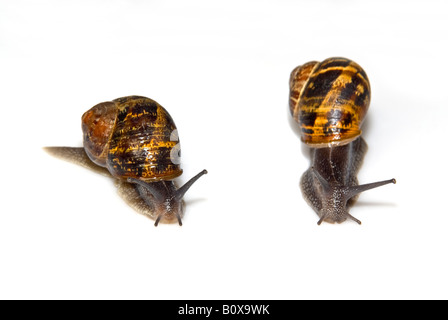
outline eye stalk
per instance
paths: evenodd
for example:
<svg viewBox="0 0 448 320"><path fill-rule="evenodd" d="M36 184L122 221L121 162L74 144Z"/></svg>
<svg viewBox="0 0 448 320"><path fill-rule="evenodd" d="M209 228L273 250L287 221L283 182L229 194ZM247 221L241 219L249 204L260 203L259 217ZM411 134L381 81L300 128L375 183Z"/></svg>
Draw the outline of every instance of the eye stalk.
<svg viewBox="0 0 448 320"><path fill-rule="evenodd" d="M182 199L191 186L202 176L208 172L204 170L193 177L180 188L176 189L173 181L158 181L149 183L135 178L127 178L128 183L133 183L137 185L137 189L144 200L149 205L153 205L155 208L155 213L156 219L154 225L157 227L162 218L168 220L177 219L180 226L182 226L182 222L181 218L183 215Z"/></svg>
<svg viewBox="0 0 448 320"><path fill-rule="evenodd" d="M323 199L325 199L322 203L322 208L319 213L320 218L317 224L320 225L324 220L328 220L330 222L336 222L340 223L344 221L348 218L361 225L361 221L350 215L347 208L347 204L350 199L365 191L379 187L391 183L395 184L397 180L392 179L360 185L347 186L339 185L335 185L330 183L322 177L322 175L312 166L309 171L317 178L322 187Z"/></svg>

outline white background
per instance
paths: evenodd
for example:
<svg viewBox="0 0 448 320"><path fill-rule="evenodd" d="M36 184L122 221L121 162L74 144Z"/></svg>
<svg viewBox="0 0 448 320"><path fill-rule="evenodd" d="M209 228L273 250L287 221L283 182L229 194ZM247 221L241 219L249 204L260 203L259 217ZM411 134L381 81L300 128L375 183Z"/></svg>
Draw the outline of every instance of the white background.
<svg viewBox="0 0 448 320"><path fill-rule="evenodd" d="M445 153L447 110L447 62L448 8L445 1L197 1L0 1L0 99L2 144L0 162L2 173L0 211L0 298L86 299L384 299L447 298L447 175ZM366 70L372 85L372 101L363 132L369 147L359 178L361 184L395 177L398 183L364 193L350 213L363 222L362 226L350 221L340 225L316 224L318 217L304 201L299 188L299 179L310 163L288 114L289 73L294 67L311 60L320 60L337 55L355 60ZM151 97L167 108L176 121L182 144L183 182L204 168L210 172L186 193L187 209L183 227L163 224L156 228L151 220L132 211L116 193L112 180L45 154L40 147L51 145L81 146L80 115L96 103L134 94Z"/></svg>

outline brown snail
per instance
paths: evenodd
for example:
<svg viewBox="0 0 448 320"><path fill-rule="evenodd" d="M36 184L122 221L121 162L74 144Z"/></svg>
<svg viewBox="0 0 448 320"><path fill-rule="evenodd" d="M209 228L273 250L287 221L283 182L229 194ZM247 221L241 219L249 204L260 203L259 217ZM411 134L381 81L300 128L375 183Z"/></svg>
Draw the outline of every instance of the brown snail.
<svg viewBox="0 0 448 320"><path fill-rule="evenodd" d="M204 170L192 178L180 188L176 188L173 179L181 175L183 171L180 167L180 146L176 127L173 120L167 111L155 101L145 97L137 96L129 96L98 104L83 114L82 119L83 140L84 148L58 147L47 147L46 150L53 154L67 159L104 174L108 174L116 178L119 193L132 207L154 219L156 227L162 218L165 222L177 221L182 226L183 206L183 197L194 182L208 172Z"/></svg>
<svg viewBox="0 0 448 320"><path fill-rule="evenodd" d="M295 121L299 123L301 134L301 140L311 148L311 166L302 176L300 184L305 199L319 216L319 226L323 221L340 223L349 218L361 224L359 220L349 214L348 208L354 204L359 194L364 191L391 183L396 183L395 179L386 180L362 185L358 185L357 175L368 147L361 135L360 128L368 109L370 101L370 84L365 72L359 65L352 61L344 58L330 58L321 62L313 61L297 67L292 72L290 78L290 111Z"/></svg>

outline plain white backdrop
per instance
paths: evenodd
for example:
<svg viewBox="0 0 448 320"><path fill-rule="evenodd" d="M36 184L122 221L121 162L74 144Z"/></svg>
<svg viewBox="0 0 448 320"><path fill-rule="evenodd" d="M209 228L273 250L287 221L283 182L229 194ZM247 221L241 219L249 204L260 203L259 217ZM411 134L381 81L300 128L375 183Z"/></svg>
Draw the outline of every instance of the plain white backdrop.
<svg viewBox="0 0 448 320"><path fill-rule="evenodd" d="M0 212L0 299L67 299L447 299L447 259L448 225L445 142L448 111L447 99L448 9L446 1L199 1L48 1L0 0L0 79L2 144L0 162L2 173ZM318 217L304 201L299 188L299 179L310 163L287 111L289 72L299 64L339 55L355 60L367 71L372 87L372 101L363 132L369 147L359 178L361 184L395 177L398 183L364 193L350 212L364 223L360 226L350 221L340 225L316 224ZM155 228L151 220L134 212L118 196L112 180L43 153L42 146L82 146L80 120L82 113L97 103L132 94L148 96L163 105L175 119L182 144L182 183L204 168L209 171L186 194L187 209L183 226L162 224Z"/></svg>

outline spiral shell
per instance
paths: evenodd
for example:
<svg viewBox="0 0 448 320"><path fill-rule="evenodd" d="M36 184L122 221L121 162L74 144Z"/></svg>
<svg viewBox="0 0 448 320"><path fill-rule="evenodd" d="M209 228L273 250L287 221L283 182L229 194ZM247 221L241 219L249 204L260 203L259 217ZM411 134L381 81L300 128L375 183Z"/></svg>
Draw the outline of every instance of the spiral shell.
<svg viewBox="0 0 448 320"><path fill-rule="evenodd" d="M173 120L167 111L155 101L145 97L137 96L129 96L98 104L82 115L82 125L84 140L84 148L88 156L94 163L107 168L113 176L121 179L134 178L145 181L171 180L183 173L180 167L180 146L176 127Z"/></svg>
<svg viewBox="0 0 448 320"><path fill-rule="evenodd" d="M297 67L292 71L290 79L290 110L293 117L301 127L301 140L312 147L324 147L330 145L343 145L352 141L361 135L361 126L368 109L370 101L370 84L365 72L356 62L343 58L330 58L321 62L313 61Z"/></svg>

